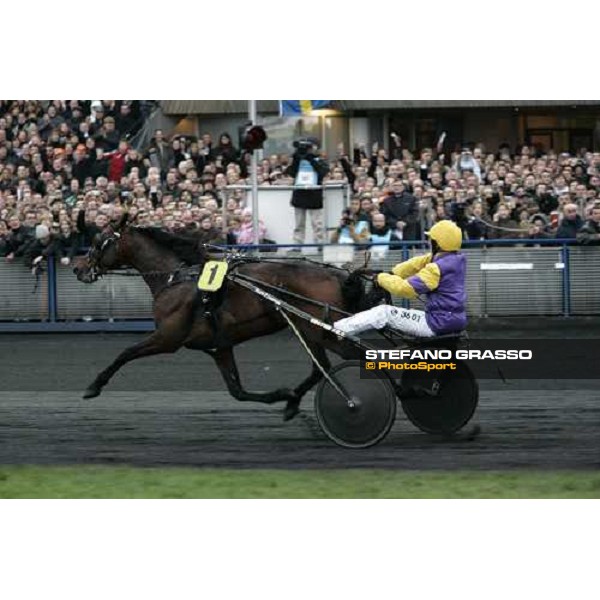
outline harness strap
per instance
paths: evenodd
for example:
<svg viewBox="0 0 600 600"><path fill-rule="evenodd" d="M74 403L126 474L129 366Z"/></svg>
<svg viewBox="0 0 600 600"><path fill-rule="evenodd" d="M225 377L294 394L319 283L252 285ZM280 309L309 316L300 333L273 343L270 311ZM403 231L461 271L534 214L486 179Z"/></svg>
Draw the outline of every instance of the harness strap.
<svg viewBox="0 0 600 600"><path fill-rule="evenodd" d="M215 345L218 347L222 342L227 345L228 340L221 326L220 319L220 311L226 291L227 280L225 280L223 286L215 292L197 291L200 298L202 315L207 321L212 331Z"/></svg>

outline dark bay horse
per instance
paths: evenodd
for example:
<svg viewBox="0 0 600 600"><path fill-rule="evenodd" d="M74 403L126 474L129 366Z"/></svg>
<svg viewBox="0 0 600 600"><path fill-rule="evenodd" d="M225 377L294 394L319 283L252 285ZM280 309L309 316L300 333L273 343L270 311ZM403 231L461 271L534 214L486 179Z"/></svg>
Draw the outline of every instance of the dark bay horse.
<svg viewBox="0 0 600 600"><path fill-rule="evenodd" d="M110 270L125 266L133 267L142 275L154 298L153 312L157 330L139 343L124 350L107 368L100 372L84 393L84 398L94 398L124 364L141 357L174 352L182 347L204 351L214 359L232 396L239 400L269 403L285 401L284 420L292 419L297 413L302 398L323 376L314 364L311 374L293 389L282 388L266 393L252 393L243 389L233 351L234 346L253 338L270 334L285 328L288 324L275 308L255 294L231 281L226 283L221 303L212 322L207 318L194 279L172 283L172 276L182 265L203 264L209 256L207 249L191 237L167 233L160 229L135 227L122 224L114 229L108 227L94 241L87 256L79 260L74 271L81 282L91 283ZM363 280L345 271L306 261L274 260L257 262L241 262L235 272L348 312L355 312L367 307ZM340 353L340 344L335 336L300 319L292 318L315 357L327 370L330 365L325 349ZM297 307L319 318L323 318L323 308L298 299L283 298Z"/></svg>

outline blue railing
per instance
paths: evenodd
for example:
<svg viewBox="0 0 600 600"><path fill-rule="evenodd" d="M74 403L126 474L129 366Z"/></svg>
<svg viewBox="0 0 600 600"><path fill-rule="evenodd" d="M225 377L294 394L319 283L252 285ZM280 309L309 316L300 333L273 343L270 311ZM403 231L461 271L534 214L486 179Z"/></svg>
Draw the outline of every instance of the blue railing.
<svg viewBox="0 0 600 600"><path fill-rule="evenodd" d="M153 321L148 318L114 318L109 314L108 301L105 317L96 316L90 323L82 320L83 315L67 319L61 316L60 291L75 295L82 284L70 280L64 272L58 277L58 270L54 260L50 258L47 269L47 289L43 299L48 304L43 317L26 320L10 321L3 317L4 321L0 322L0 331L136 331L153 329ZM521 249L536 252L534 246L545 247L554 247L558 250L555 268L562 268L562 276L552 276L554 299L558 303L559 285L562 296L562 315L567 317L573 314L572 307L573 273L571 267L571 258L572 246L577 242L567 239L501 239L499 240L479 240L465 241L463 245L465 249L513 248L518 251ZM386 260L391 264L408 259L412 250L425 248L428 243L420 241L394 242L390 250L390 255ZM222 246L248 252L259 250L282 251L301 248L295 244L277 245ZM0 277L0 303L3 293L11 293L13 298L20 293L31 293L31 289L16 289L10 280ZM359 252L374 246L389 246L389 244L360 244L353 247ZM329 246L341 246L337 244L305 244L302 249L314 249ZM508 262L519 260L507 250ZM482 285L487 286L488 274L482 273ZM600 263L600 253L592 257L595 264ZM275 257L282 254L270 252L264 257ZM141 295L146 294L140 288L140 292L136 288L135 293ZM66 287L59 288L59 278ZM581 269L577 269L577 277L581 278ZM313 253L312 257L320 260L320 256ZM580 290L583 286L583 282L578 280ZM511 273L505 276L510 283ZM19 286L25 285L21 277ZM487 260L483 253L480 260ZM150 311L141 311L149 315ZM556 278L560 277L560 285Z"/></svg>

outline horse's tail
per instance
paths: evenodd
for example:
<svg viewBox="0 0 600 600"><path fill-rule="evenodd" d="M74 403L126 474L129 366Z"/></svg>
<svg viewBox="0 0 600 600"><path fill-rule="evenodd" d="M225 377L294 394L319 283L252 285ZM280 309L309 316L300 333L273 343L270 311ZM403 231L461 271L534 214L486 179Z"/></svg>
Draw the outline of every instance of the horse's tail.
<svg viewBox="0 0 600 600"><path fill-rule="evenodd" d="M365 295L365 286L363 278L356 272L351 272L342 284L342 295L344 302L344 307L348 312L353 313L359 312L364 301Z"/></svg>
<svg viewBox="0 0 600 600"><path fill-rule="evenodd" d="M348 312L355 313L366 310L378 304L381 300L380 295L374 296L374 290L367 292L363 275L359 271L354 271L347 277L342 286L342 293L345 305L345 308Z"/></svg>
<svg viewBox="0 0 600 600"><path fill-rule="evenodd" d="M358 270L350 273L342 285L342 294L345 305L345 309L349 312L354 313L367 310L381 303L383 300L387 300L385 291L378 287L375 287L368 292L366 290L365 281L363 276Z"/></svg>

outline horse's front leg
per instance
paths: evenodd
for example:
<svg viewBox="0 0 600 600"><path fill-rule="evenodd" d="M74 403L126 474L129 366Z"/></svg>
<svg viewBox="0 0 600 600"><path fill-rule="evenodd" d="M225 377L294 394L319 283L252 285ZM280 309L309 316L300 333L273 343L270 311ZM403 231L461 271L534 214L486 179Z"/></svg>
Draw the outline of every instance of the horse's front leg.
<svg viewBox="0 0 600 600"><path fill-rule="evenodd" d="M97 375L95 379L84 392L83 398L92 398L100 395L102 389L122 366L129 362L144 357L164 353L172 353L178 350L182 344L185 336L165 335L158 329L152 335L141 342L122 351L114 361L104 370Z"/></svg>
<svg viewBox="0 0 600 600"><path fill-rule="evenodd" d="M232 346L215 350L207 353L215 360L216 364L220 371L230 393L233 397L240 401L252 401L266 404L270 404L282 401L291 401L295 399L295 395L292 390L284 388L279 389L266 393L257 393L249 392L243 389Z"/></svg>

